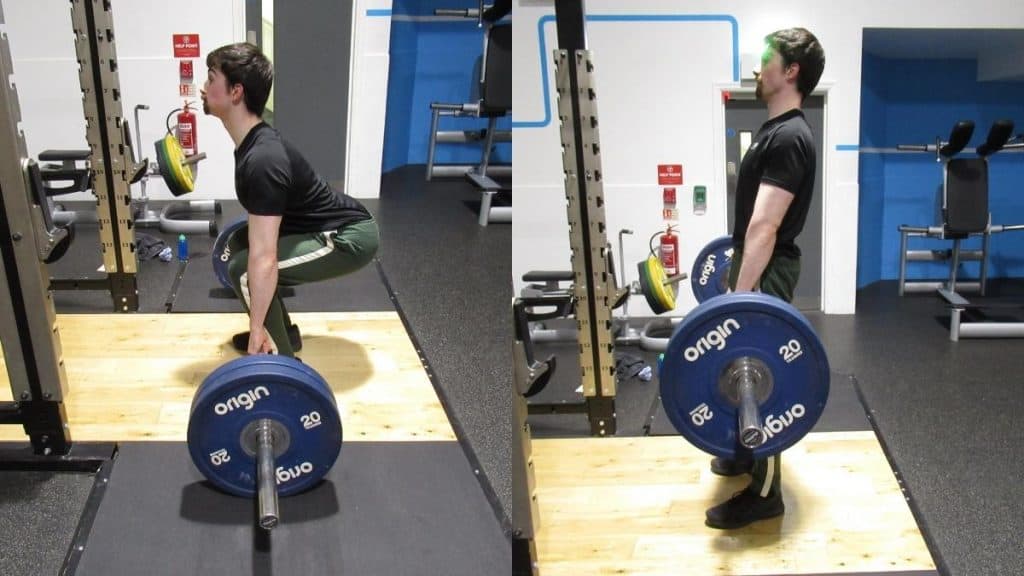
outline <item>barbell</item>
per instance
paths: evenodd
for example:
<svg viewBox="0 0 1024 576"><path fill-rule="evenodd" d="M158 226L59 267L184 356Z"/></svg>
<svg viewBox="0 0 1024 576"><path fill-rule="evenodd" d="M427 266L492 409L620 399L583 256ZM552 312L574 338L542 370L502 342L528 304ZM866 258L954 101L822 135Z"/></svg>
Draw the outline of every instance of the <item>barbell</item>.
<svg viewBox="0 0 1024 576"><path fill-rule="evenodd" d="M682 436L699 448L714 455L735 459L745 451L760 459L776 454L790 447L810 431L823 412L829 394L830 368L824 347L806 318L791 305L777 298L759 293L746 292L725 294L702 303L687 315L670 339L659 372L662 403L669 419Z"/></svg>
<svg viewBox="0 0 1024 576"><path fill-rule="evenodd" d="M728 292L728 281L734 250L732 236L724 236L714 240L705 246L698 255L689 274L694 295L699 304L711 298ZM676 297L673 285L689 277L685 273L668 277L658 259L652 255L638 264L638 279L637 291L642 293L655 315L674 310Z"/></svg>
<svg viewBox="0 0 1024 576"><path fill-rule="evenodd" d="M293 358L271 355L251 355L232 360L210 373L196 391L191 407L187 436L190 455L196 467L214 487L230 494L249 498L258 497L258 524L265 529L273 528L279 521L278 498L300 493L313 487L327 474L339 456L342 442L342 424L333 393L324 379L312 368Z"/></svg>

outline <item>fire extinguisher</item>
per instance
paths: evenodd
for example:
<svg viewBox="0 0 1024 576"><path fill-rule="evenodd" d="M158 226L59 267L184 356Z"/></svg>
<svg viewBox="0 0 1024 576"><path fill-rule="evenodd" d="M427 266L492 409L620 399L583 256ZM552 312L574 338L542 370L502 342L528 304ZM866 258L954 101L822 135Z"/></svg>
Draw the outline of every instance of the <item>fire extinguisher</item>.
<svg viewBox="0 0 1024 576"><path fill-rule="evenodd" d="M679 236L673 233L673 226L669 225L665 233L660 236L659 253L661 262L667 276L676 276L679 272L678 268Z"/></svg>
<svg viewBox="0 0 1024 576"><path fill-rule="evenodd" d="M176 135L186 157L195 155L197 151L198 140L196 115L191 112L192 102L185 102L184 106L181 111L177 116Z"/></svg>

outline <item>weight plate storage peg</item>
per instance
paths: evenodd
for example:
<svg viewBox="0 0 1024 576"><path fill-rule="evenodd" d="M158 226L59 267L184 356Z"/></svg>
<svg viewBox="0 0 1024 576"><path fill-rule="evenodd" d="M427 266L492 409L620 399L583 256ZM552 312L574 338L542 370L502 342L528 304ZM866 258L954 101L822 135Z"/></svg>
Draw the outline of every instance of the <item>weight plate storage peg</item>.
<svg viewBox="0 0 1024 576"><path fill-rule="evenodd" d="M228 271L228 263L230 256L230 250L228 246L228 241L233 233L247 224L247 218L243 216L230 223L225 229L220 232L215 241L212 253L212 262L215 275L218 280L223 287L230 289L232 288L230 277Z"/></svg>
<svg viewBox="0 0 1024 576"><path fill-rule="evenodd" d="M286 496L308 490L325 476L338 458L342 442L342 427L333 392L316 371L295 359L271 355L252 355L232 360L211 373L198 388L192 404L187 435L190 454L196 467L215 487L234 495L253 498L257 493L257 453L261 428L269 431L273 442L273 472L277 495Z"/></svg>
<svg viewBox="0 0 1024 576"><path fill-rule="evenodd" d="M811 430L823 411L828 397L830 370L825 350L810 324L793 306L777 298L759 293L734 293L711 299L695 308L680 325L670 340L660 369L660 390L665 411L675 428L689 441L702 450L718 456L734 459L741 451L752 450L754 457L761 458L776 454L793 445ZM740 402L745 394L748 398L748 403Z"/></svg>
<svg viewBox="0 0 1024 576"><path fill-rule="evenodd" d="M703 248L695 260L691 273L691 286L695 297L698 303L702 303L715 296L727 293L729 273L734 251L732 236L723 236L712 241Z"/></svg>

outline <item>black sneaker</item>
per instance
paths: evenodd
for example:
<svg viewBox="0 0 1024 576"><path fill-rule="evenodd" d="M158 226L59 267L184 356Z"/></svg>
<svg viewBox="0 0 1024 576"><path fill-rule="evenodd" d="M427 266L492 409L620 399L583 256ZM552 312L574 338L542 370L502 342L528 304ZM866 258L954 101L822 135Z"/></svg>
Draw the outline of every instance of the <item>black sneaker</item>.
<svg viewBox="0 0 1024 576"><path fill-rule="evenodd" d="M748 525L753 522L780 516L784 513L785 507L780 493L763 499L759 494L748 488L738 492L725 502L707 510L705 524L709 527L719 529L737 529Z"/></svg>
<svg viewBox="0 0 1024 576"><path fill-rule="evenodd" d="M302 342L299 327L295 324L291 324L287 329L287 334L291 345L294 352L299 352L302 348ZM250 332L246 331L232 336L232 344L235 349L241 352L247 352L249 342Z"/></svg>
<svg viewBox="0 0 1024 576"><path fill-rule="evenodd" d="M710 468L713 473L720 476L736 476L751 472L752 468L752 461L748 459L741 460L737 460L720 457L716 457L712 459Z"/></svg>

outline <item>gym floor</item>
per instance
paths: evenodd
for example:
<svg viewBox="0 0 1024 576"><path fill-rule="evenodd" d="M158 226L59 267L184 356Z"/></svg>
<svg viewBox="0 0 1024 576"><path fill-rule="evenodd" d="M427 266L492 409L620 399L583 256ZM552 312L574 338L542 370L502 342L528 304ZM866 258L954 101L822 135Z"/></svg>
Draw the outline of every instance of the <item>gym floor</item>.
<svg viewBox="0 0 1024 576"><path fill-rule="evenodd" d="M54 294L70 390L66 403L72 436L78 443L118 442L114 464L97 474L0 471L0 574L57 574L69 555L73 574L196 573L245 573L483 574L511 564L508 527L510 429L492 424L511 419L507 399L510 332L508 317L511 235L509 225L476 226L477 191L461 181L423 181L423 166L409 166L383 176L381 199L365 201L381 225L382 242L376 263L351 276L295 290L284 300L304 336L303 360L322 374L336 392L346 437L341 457L324 482L311 492L282 500L282 524L268 537L255 527L252 501L223 495L208 487L191 463L183 439L193 392L209 371L238 354L230 348L229 337L247 326L239 304L217 284L210 264L211 238L189 236L190 262L142 261L139 269L140 314L113 314L107 293L61 292ZM100 261L96 228L81 224L71 251L49 271L53 277L95 276ZM241 212L235 202L225 202L219 221L228 223ZM14 428L0 436L4 448L25 440ZM143 228L138 232L158 236L176 249L175 236ZM0 400L9 399L9 386L0 386ZM228 550L252 549L240 558Z"/></svg>
<svg viewBox="0 0 1024 576"><path fill-rule="evenodd" d="M645 573L678 573L681 557L697 573L760 574L808 573L995 574L1024 574L1024 553L1018 536L1024 529L1024 509L1018 483L1024 473L1016 415L1024 408L1024 399L1010 377L1018 370L1018 340L967 340L956 343L948 341L949 313L942 300L929 294L899 298L895 282L880 282L859 291L856 316L807 315L828 350L832 372L829 405L814 431L783 456L783 476L787 513L781 521L765 521L730 533L704 528L703 510L740 488L743 480L718 478L707 471L709 457L680 439L660 408L657 381L620 380L617 399L618 438L592 439L582 415L530 416L542 523L537 543L543 573L600 574L633 570ZM574 346L542 345L537 355L558 354L558 370L546 390L530 401L578 400ZM1020 295L1024 288L1019 282L996 283L991 292ZM616 352L655 362L655 355L621 346Z"/></svg>

